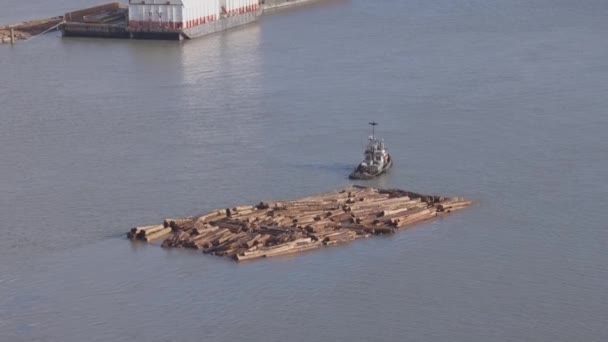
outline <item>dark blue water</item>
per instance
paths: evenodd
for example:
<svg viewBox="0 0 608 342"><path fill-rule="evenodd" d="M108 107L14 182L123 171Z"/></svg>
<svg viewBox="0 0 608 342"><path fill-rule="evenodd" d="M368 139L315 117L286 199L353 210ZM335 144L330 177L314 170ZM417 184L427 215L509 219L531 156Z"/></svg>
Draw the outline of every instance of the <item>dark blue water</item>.
<svg viewBox="0 0 608 342"><path fill-rule="evenodd" d="M259 23L186 43L62 38L54 33L12 46L0 45L0 335L3 341L430 341L605 341L608 337L608 278L607 171L608 46L606 42L608 6L604 1L495 0L367 1L352 0L323 3L264 16ZM127 242L123 235L131 227L232 205L307 195L348 185L347 173L360 160L370 121L374 119L396 163L389 175L364 184L474 199L472 208L397 234L289 257L242 264L185 250L169 250ZM25 3L11 0L0 14L2 23L53 15L91 2Z"/></svg>

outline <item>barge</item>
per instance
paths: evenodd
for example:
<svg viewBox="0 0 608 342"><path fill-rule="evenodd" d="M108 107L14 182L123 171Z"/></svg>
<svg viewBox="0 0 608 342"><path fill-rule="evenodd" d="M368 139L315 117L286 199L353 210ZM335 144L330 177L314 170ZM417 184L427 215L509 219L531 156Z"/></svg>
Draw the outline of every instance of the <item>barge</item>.
<svg viewBox="0 0 608 342"><path fill-rule="evenodd" d="M128 4L113 2L76 11L65 13L63 22L59 28L63 36L146 39L173 40L192 39L254 22L258 20L262 13L263 2L259 0L129 0ZM289 3L289 0L283 0L282 3Z"/></svg>

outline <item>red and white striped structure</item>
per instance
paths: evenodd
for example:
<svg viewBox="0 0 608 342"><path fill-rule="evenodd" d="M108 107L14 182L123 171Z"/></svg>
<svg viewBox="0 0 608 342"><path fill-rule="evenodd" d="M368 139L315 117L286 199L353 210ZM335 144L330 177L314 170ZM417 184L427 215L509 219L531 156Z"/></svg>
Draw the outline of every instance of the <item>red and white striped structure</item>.
<svg viewBox="0 0 608 342"><path fill-rule="evenodd" d="M259 0L220 0L221 4L222 14L230 16L256 11L260 8Z"/></svg>
<svg viewBox="0 0 608 342"><path fill-rule="evenodd" d="M218 20L223 16L231 16L256 11L260 8L259 4L259 0L129 0L129 19L128 28L134 30L177 30L186 29Z"/></svg>

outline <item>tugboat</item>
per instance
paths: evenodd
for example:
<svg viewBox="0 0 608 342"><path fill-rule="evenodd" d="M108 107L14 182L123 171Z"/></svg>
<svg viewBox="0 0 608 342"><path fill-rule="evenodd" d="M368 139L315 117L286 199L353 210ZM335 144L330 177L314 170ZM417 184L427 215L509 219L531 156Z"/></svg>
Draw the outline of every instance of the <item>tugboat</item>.
<svg viewBox="0 0 608 342"><path fill-rule="evenodd" d="M368 124L372 125L372 134L368 139L368 143L364 153L365 158L352 172L349 176L350 179L371 179L384 173L392 167L392 159L386 148L383 140L376 139L375 134L375 126L379 124L375 122L371 122Z"/></svg>

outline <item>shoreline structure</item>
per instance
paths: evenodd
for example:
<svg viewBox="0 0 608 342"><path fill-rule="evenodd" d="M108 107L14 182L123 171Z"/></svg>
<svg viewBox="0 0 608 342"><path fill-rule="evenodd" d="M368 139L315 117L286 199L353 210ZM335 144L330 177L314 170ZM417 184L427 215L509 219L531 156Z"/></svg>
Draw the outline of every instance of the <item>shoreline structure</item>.
<svg viewBox="0 0 608 342"><path fill-rule="evenodd" d="M255 22L263 13L304 4L321 1L320 0L144 0L127 0L128 4L117 1L68 12L63 15L40 19L30 20L4 26L0 25L0 43L15 43L19 40L26 40L45 33L60 30L63 37L85 37L139 39L181 40L199 37Z"/></svg>

